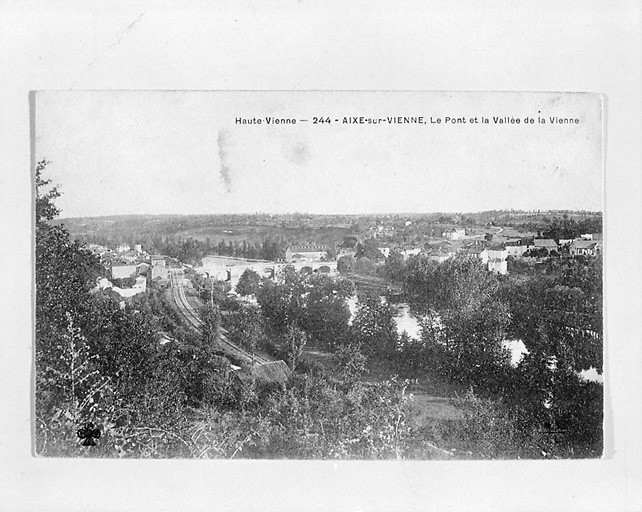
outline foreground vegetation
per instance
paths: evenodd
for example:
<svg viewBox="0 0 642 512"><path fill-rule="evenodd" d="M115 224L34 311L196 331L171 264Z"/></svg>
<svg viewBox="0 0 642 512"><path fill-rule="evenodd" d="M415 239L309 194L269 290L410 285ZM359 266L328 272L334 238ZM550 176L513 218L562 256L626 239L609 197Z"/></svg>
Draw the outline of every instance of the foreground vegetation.
<svg viewBox="0 0 642 512"><path fill-rule="evenodd" d="M601 264L600 260L560 262L549 274L517 279L494 277L472 258L459 258L438 264L421 257L395 262L394 275L422 326L420 340L397 335L394 307L375 296L361 295L353 319L346 301L356 292L350 281L288 269L274 281L247 274L240 285L240 294L256 297L256 305L229 301L223 291L195 277L197 291L209 306L201 313L206 326L201 333L190 332L162 293L153 290L126 303L108 291L92 291L101 266L55 219L57 191L42 176L44 161L36 169L36 452L46 456L248 458L523 458L600 456L602 447L602 385L581 380L577 372L593 367L601 370L602 355ZM233 342L286 361L294 375L284 384L239 378L212 342L223 321ZM455 393L462 420L427 419L416 421L411 391L416 379L447 386ZM513 337L522 339L530 353L513 368L502 341ZM81 444L76 431L91 421L101 434L96 447ZM306 346L331 353L332 367L311 362L303 356ZM372 382L367 373L374 366L384 369L385 377ZM221 317L220 307L231 313Z"/></svg>

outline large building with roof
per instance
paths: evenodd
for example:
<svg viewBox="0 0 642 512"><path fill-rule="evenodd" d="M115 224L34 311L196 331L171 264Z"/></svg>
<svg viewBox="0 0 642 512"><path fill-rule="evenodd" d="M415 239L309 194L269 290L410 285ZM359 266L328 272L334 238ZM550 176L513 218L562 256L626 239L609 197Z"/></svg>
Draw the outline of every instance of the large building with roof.
<svg viewBox="0 0 642 512"><path fill-rule="evenodd" d="M132 277L136 277L137 273L137 269L136 265L131 264L125 265L118 265L114 264L111 268L111 279L126 279Z"/></svg>
<svg viewBox="0 0 642 512"><path fill-rule="evenodd" d="M328 257L328 249L326 245L306 244L302 244L300 245L293 245L287 248L285 256L287 262L306 261L318 261Z"/></svg>
<svg viewBox="0 0 642 512"><path fill-rule="evenodd" d="M559 248L557 243L552 239L546 239L543 238L539 239L534 239L534 249L546 249L549 253L553 251L558 251Z"/></svg>
<svg viewBox="0 0 642 512"><path fill-rule="evenodd" d="M575 240L570 244L569 251L570 256L596 256L601 253L601 245L599 242L591 240Z"/></svg>

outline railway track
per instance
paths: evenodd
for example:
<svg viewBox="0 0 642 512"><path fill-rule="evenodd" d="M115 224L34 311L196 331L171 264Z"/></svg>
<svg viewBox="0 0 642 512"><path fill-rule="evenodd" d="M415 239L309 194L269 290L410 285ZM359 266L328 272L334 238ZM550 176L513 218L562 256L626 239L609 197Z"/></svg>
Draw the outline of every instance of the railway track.
<svg viewBox="0 0 642 512"><path fill-rule="evenodd" d="M203 323L194 309L188 302L184 289L180 282L183 277L182 271L170 271L172 295L179 310L190 325L195 329L200 331L203 325ZM229 340L226 335L227 331L221 326L219 333L219 339L217 344L222 351L248 364L257 363L261 364L271 361L261 356L252 354Z"/></svg>

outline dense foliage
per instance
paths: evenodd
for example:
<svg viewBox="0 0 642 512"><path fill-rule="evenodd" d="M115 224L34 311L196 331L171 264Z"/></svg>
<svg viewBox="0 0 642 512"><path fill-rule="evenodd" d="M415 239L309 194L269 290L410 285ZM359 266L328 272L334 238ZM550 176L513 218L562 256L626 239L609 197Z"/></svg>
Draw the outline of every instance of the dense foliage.
<svg viewBox="0 0 642 512"><path fill-rule="evenodd" d="M200 312L204 326L199 336L185 329L163 295L153 291L126 302L111 292L93 290L100 268L96 259L77 242L72 241L64 226L50 222L57 214L53 201L58 194L41 175L47 163L41 161L36 170L36 453L51 456L157 457L312 457L383 458L402 456L406 407L405 384L392 381L373 386L332 381L321 372L297 375L286 385L263 391L235 377L228 360L218 354L213 342L220 328L221 316L214 300ZM249 307L240 310L232 337L255 348L264 337L265 323L282 335L280 339L291 366L295 367L310 334L290 321L298 306L292 295L276 303L273 313L265 315ZM348 283L337 284L325 276L308 276L311 282L303 283L297 275L289 275L280 286L289 291L305 287L307 315L300 315L301 324L321 341L333 337L331 319L350 317L337 303L323 298L332 291L344 298L351 293ZM83 446L75 433L90 421L102 434L96 447ZM335 311L327 322L313 321L313 317ZM160 343L164 333L171 335L174 341Z"/></svg>
<svg viewBox="0 0 642 512"><path fill-rule="evenodd" d="M517 277L501 277L488 273L476 259L461 257L438 264L421 255L407 260L394 251L378 268L374 262L384 260L375 240L358 246L359 260L347 256L339 261L340 272L382 273L389 283L403 283L404 295L422 326L419 339L397 334L394 306L375 294L359 293L353 313L347 302L355 301L356 289L351 280L289 267L270 280L248 272L236 288L240 295L257 298L230 302L227 287L193 273L189 275L203 304L200 331L190 328L173 307L169 293L152 290L126 301L113 292L94 288L101 269L98 261L56 220L58 190L43 178L45 160L36 166L36 452L45 456L261 458L469 458L598 457L602 450L602 385L581 379L577 372L591 368L602 369L602 260L557 258ZM294 373L286 383L265 384L236 372L215 343L224 327L230 340L253 353L269 354L285 361ZM409 378L445 384L457 397L460 420L417 420ZM159 241L155 250L195 264L211 248L199 241ZM89 421L102 433L95 447L83 446L75 433ZM521 339L529 351L517 366L511 366L505 340ZM313 364L305 359L306 348L329 354L330 365ZM278 258L278 243L267 241L256 256ZM586 229L594 226L566 223L559 229ZM383 378L373 379L369 372L380 367Z"/></svg>
<svg viewBox="0 0 642 512"><path fill-rule="evenodd" d="M466 451L479 456L533 456L578 457L599 456L602 448L602 384L582 380L578 372L592 368L602 371L602 266L600 258L579 258L559 260L548 266L549 272L516 278L496 276L485 271L478 260L462 257L438 264L418 256L409 262L404 289L414 311L422 318L422 339L404 345L398 358L409 372L425 372L474 391L461 405L467 412L465 424L470 421L483 441L501 433L483 426L486 418L503 418L507 424L501 427L524 447L511 446L509 453L499 448L485 450L472 439ZM509 354L503 342L508 339L521 339L528 351L516 367L509 365ZM469 436L470 431L456 430L456 439Z"/></svg>

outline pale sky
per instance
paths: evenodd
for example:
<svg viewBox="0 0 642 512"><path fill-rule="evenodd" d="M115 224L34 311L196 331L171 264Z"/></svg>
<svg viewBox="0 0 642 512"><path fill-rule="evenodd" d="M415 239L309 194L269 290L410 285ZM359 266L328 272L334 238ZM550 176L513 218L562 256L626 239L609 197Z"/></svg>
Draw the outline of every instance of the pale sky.
<svg viewBox="0 0 642 512"><path fill-rule="evenodd" d="M61 185L61 217L131 214L286 213L411 213L469 211L496 209L602 209L602 118L600 97L594 94L381 92L268 92L54 91L36 93L35 158L51 160L46 174ZM389 116L423 116L426 124L410 125L381 123L376 125L342 124L343 118L354 116L385 118ZM267 125L265 117L297 118L297 125ZM550 116L579 118L580 124L550 124ZM494 124L493 117L519 117L520 124ZM262 118L261 125L236 125L235 118ZM466 118L466 124L445 124L445 116ZM330 124L311 124L314 116L332 119ZM535 124L523 124L526 116L535 118ZM546 118L546 124L538 124L537 117ZM482 115L491 121L482 125ZM430 123L440 117L441 124Z"/></svg>

